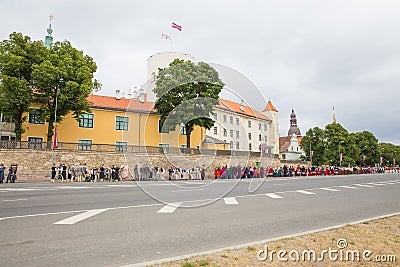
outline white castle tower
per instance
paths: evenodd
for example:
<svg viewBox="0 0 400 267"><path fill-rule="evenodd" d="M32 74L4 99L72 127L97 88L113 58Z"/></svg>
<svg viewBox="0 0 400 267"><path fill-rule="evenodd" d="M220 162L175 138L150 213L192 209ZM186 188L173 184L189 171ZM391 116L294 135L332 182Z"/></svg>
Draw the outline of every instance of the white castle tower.
<svg viewBox="0 0 400 267"><path fill-rule="evenodd" d="M274 106L270 100L269 100L266 106L263 110L263 113L272 120L271 128L268 134L269 143L273 146L271 150L272 154L279 154L279 139L278 118L278 111Z"/></svg>
<svg viewBox="0 0 400 267"><path fill-rule="evenodd" d="M147 96L148 101L155 101L155 95L153 91L155 87L155 83L159 68L164 68L168 67L171 62L175 59L188 60L194 62L194 58L190 55L179 52L173 52L165 51L167 52L158 53L154 54L148 58L147 63L147 81L144 87L145 92L146 90Z"/></svg>

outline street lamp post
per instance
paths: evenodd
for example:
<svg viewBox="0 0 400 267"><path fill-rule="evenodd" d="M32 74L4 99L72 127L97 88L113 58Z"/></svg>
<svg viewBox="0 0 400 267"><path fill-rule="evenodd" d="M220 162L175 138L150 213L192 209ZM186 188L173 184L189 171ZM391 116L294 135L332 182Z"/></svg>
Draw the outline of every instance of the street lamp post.
<svg viewBox="0 0 400 267"><path fill-rule="evenodd" d="M310 145L309 153L311 168L313 165L312 164L312 160L313 154L311 148L312 150L311 145L311 140L310 138L309 147Z"/></svg>
<svg viewBox="0 0 400 267"><path fill-rule="evenodd" d="M339 157L339 166L341 169L341 164L342 160L340 150L340 144L344 142L342 141L338 143Z"/></svg>
<svg viewBox="0 0 400 267"><path fill-rule="evenodd" d="M58 100L58 96L60 92L60 88L59 84L56 88L55 106L54 114L53 131L52 149L52 168L55 167L54 164L54 160L55 142L55 138L54 134L56 134L56 124L57 116ZM62 83L63 81L62 77L59 81L59 83Z"/></svg>

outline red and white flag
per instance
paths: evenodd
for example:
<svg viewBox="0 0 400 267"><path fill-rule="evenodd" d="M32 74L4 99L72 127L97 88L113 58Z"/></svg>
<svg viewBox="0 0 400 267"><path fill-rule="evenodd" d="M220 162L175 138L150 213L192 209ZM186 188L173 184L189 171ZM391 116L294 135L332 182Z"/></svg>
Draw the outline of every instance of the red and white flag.
<svg viewBox="0 0 400 267"><path fill-rule="evenodd" d="M163 39L171 40L171 38L168 34L164 34L163 32L162 36L162 40Z"/></svg>
<svg viewBox="0 0 400 267"><path fill-rule="evenodd" d="M364 154L363 159L364 163L366 160L366 156Z"/></svg>
<svg viewBox="0 0 400 267"><path fill-rule="evenodd" d="M343 153L340 153L340 162L342 162L343 157Z"/></svg>
<svg viewBox="0 0 400 267"><path fill-rule="evenodd" d="M381 155L380 160L380 164L383 164L383 157Z"/></svg>
<svg viewBox="0 0 400 267"><path fill-rule="evenodd" d="M180 31L182 31L182 26L177 24L173 22L172 23L172 28L174 28Z"/></svg>
<svg viewBox="0 0 400 267"><path fill-rule="evenodd" d="M54 134L53 145L53 149L56 149L58 147L58 143L57 134L56 127L54 127Z"/></svg>
<svg viewBox="0 0 400 267"><path fill-rule="evenodd" d="M396 165L396 160L397 159L393 158L393 165Z"/></svg>
<svg viewBox="0 0 400 267"><path fill-rule="evenodd" d="M310 154L310 160L312 160L313 156L313 151L311 149Z"/></svg>

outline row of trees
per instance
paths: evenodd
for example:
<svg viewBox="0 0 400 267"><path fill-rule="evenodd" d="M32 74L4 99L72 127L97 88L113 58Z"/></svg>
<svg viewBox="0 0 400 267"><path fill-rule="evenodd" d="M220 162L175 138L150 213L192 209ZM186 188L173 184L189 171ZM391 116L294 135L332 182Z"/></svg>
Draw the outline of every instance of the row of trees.
<svg viewBox="0 0 400 267"><path fill-rule="evenodd" d="M47 142L52 141L53 131L54 113L57 99L58 105L56 123L61 121L71 111L76 119L84 112L89 111L89 104L86 99L92 91L100 89L100 84L94 77L97 67L92 57L75 48L67 41L53 43L50 49L46 48L42 41L33 41L27 36L14 32L5 40L0 43L0 105L2 113L11 117L15 125L16 140L20 142L23 132L27 114L33 106L37 106L44 119L48 122Z"/></svg>
<svg viewBox="0 0 400 267"><path fill-rule="evenodd" d="M345 166L352 166L356 165L361 166L366 165L373 166L381 163L381 157L384 165L389 165L393 164L393 159L399 158L400 152L400 146L396 146L388 143L379 143L377 138L369 131L350 133L339 123L327 124L324 130L318 127L310 128L303 137L301 141L301 147L306 154L301 159L310 161L310 151L312 151L312 161L313 165L340 165L340 154L342 154L342 160L341 164Z"/></svg>

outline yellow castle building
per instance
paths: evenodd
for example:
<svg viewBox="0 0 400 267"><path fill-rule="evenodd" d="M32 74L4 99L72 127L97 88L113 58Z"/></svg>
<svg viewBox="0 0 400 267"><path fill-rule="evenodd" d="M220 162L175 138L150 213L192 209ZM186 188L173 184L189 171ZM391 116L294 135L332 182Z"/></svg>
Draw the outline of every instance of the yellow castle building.
<svg viewBox="0 0 400 267"><path fill-rule="evenodd" d="M121 97L102 96L92 94L86 99L91 103L90 112L81 115L78 121L73 118L72 114L67 115L62 122L57 123L57 141L60 143L73 143L77 145L77 149L84 150L91 150L93 144L99 144L116 145L116 148L123 149L127 146L142 146L186 148L186 136L184 131L184 127L177 126L174 132L166 133L162 133L159 126L160 116L154 109L154 102L146 102L146 95L133 99ZM48 123L40 119L39 110L32 109L27 115L28 119L26 125L26 130L22 137L22 141L28 141L33 147L35 143L38 145L46 141ZM201 148L201 144L205 137L205 129L196 126L191 136L191 148Z"/></svg>

